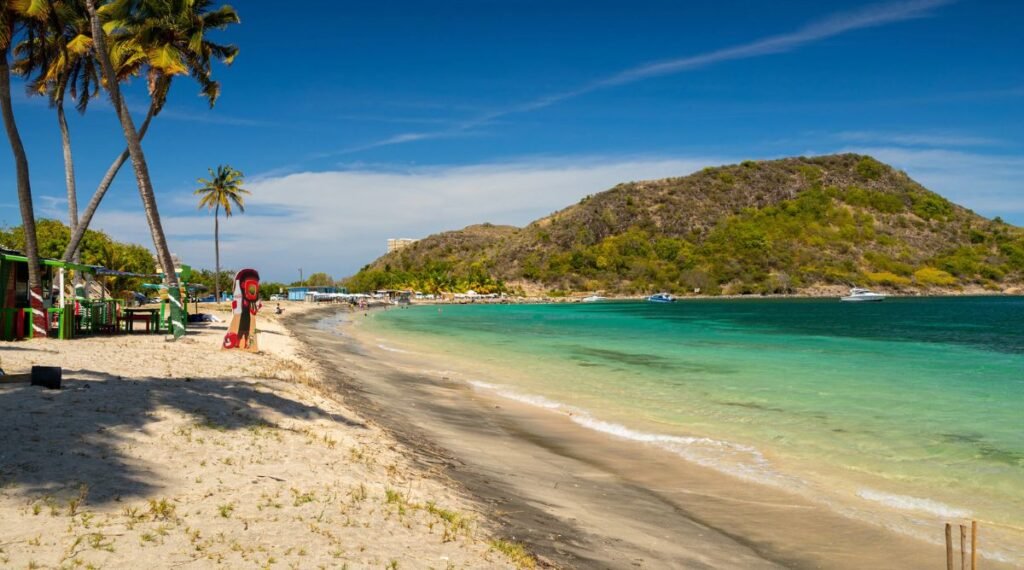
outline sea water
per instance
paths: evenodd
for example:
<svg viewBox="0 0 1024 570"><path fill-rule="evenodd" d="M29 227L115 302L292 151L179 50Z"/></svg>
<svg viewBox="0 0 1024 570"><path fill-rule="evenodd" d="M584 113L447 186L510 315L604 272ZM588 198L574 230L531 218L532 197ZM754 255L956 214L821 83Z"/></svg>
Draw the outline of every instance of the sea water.
<svg viewBox="0 0 1024 570"><path fill-rule="evenodd" d="M892 298L880 303L842 303L832 300L697 300L666 304L610 302L588 304L427 306L380 312L363 324L382 348L442 357L475 388L565 414L584 427L667 450L685 460L724 471L736 477L801 493L845 513L929 540L940 538L942 521L980 520L987 530L986 555L1024 564L1024 347L1024 299L1008 297Z"/></svg>

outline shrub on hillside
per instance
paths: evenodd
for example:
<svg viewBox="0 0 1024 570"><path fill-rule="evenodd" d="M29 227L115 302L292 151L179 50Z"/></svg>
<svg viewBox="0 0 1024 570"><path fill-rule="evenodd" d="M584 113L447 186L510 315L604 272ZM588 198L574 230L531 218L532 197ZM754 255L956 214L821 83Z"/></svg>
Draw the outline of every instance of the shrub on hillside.
<svg viewBox="0 0 1024 570"><path fill-rule="evenodd" d="M946 220L953 214L953 208L951 203L940 196L932 193L918 193L912 195L911 199L912 203L912 211L919 217L926 220Z"/></svg>
<svg viewBox="0 0 1024 570"><path fill-rule="evenodd" d="M873 273L869 272L865 274L868 280L874 284L890 286L905 286L911 284L911 279L885 271Z"/></svg>
<svg viewBox="0 0 1024 570"><path fill-rule="evenodd" d="M880 212L893 214L903 212L906 207L906 205L902 197L898 195L855 187L851 187L842 194L842 199L849 204L873 209Z"/></svg>
<svg viewBox="0 0 1024 570"><path fill-rule="evenodd" d="M957 279L953 276L945 271L936 268L926 267L915 271L914 278L918 284L928 286L951 286L957 284Z"/></svg>
<svg viewBox="0 0 1024 570"><path fill-rule="evenodd" d="M872 158L868 157L863 157L858 162L855 168L857 173L861 176L867 179L872 180L879 178L884 173L886 168L883 164Z"/></svg>

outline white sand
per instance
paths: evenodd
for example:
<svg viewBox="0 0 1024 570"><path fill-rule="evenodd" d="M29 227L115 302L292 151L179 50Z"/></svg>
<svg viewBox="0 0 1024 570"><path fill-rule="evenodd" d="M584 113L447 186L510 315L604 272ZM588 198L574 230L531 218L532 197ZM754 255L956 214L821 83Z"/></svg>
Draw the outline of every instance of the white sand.
<svg viewBox="0 0 1024 570"><path fill-rule="evenodd" d="M25 371L33 364L64 366L64 390L54 392L22 384L0 385L0 568L85 567L119 568L162 567L397 568L514 568L510 559L492 548L492 540L473 504L449 484L440 482L412 466L395 440L319 388L320 372L302 355L305 348L270 315L259 315L261 355L219 350L226 323L206 325L176 343L148 335L55 341L39 340L0 344L0 365L10 373ZM291 313L307 308L288 303Z"/></svg>

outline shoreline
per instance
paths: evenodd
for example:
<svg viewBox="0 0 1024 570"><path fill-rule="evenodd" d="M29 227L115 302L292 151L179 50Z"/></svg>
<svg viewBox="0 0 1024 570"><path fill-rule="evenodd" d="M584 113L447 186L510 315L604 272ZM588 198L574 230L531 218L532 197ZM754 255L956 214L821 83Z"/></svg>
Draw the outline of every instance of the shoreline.
<svg viewBox="0 0 1024 570"><path fill-rule="evenodd" d="M503 534L523 543L543 562L566 568L653 568L678 566L710 568L780 568L733 539L690 520L687 530L707 541L699 548L677 544L656 524L646 523L643 513L666 510L660 498L639 487L622 487L602 473L595 478L583 475L584 484L575 481L574 471L594 471L597 466L576 458L514 419L514 414L495 413L501 404L477 401L463 407L474 396L468 386L443 380L439 382L387 366L363 351L362 347L320 325L320 319L305 316L292 319L289 325L310 345L319 347L317 359L339 380L332 386L415 454L413 460L439 477L453 481L491 510L487 514ZM633 529L618 528L612 535L600 530L608 510L617 507L627 508L638 503ZM551 456L538 463L529 450L510 448L517 440L525 440ZM477 461L486 449L512 461L503 465L483 464ZM452 441L444 436L453 436L472 446L475 455L452 451ZM442 433L429 429L444 426L444 417L471 430ZM404 410L422 409L433 422L421 423L405 415ZM579 511L577 505L596 502L606 498L600 512ZM550 419L531 415L525 404L517 410L521 418ZM606 499L624 491L621 498ZM349 316L339 312L339 320ZM543 491L539 496L529 491Z"/></svg>
<svg viewBox="0 0 1024 570"><path fill-rule="evenodd" d="M494 298L434 299L414 299L410 305L495 304L549 304L582 303L582 299L594 292L576 292L565 296L509 296ZM816 300L833 298L837 300L848 293L848 289L837 292L832 291L812 293L772 294L725 294L721 295L683 294L675 297L676 302L719 300ZM1004 291L975 290L967 291L946 290L940 291L891 292L884 289L877 289L891 299L967 298L1006 297L1017 297L1024 296L1024 289ZM647 295L610 295L597 302L641 302L647 299Z"/></svg>
<svg viewBox="0 0 1024 570"><path fill-rule="evenodd" d="M620 483L605 492L618 493L624 488L641 489L654 495L663 508L653 507L654 520L672 510L677 515L661 519L670 526L695 522L718 531L717 539L728 538L712 551L754 554L758 564L804 567L851 567L892 564L901 559L900 567L940 566L943 554L940 546L886 531L868 523L844 517L794 495L734 480L724 483L722 473L684 462L666 452L629 445L576 424L564 416L475 390L444 377L432 377L414 357L373 349L358 333L359 316L340 327L345 338L330 333L332 346L343 347L353 377L371 401L388 391L379 381L366 381L373 375L389 377L382 382L401 382L453 403L446 408L448 414L471 401L478 414L462 413L455 427L446 431L430 424L449 421L435 413L427 418L381 409L381 422L394 431L431 432L430 441L446 449L456 464L473 466L495 476L495 457L487 458L452 441L483 424L501 426L504 437L494 436L502 446L543 454L549 460L581 463ZM788 538L771 535L729 513L737 507L721 497L744 497L753 502L743 517L770 528L782 522L781 527L790 529ZM656 558L680 553L656 548L647 552L649 562L697 564L693 558ZM388 398L411 409L424 405L417 394L391 392ZM789 509L804 512L819 523L807 527L807 516L776 515L782 504L801 507ZM527 542L541 552L558 551L558 543L541 539ZM536 503L532 490L518 488L519 497L505 498L514 503ZM674 476L665 479L649 474L635 475L651 464ZM480 494L479 482L471 476L462 478L473 493ZM612 527L625 514L612 509L607 520ZM539 504L558 503L545 494ZM986 560L988 566L1000 568L999 562ZM389 362L390 372L380 369L383 362ZM618 463L628 463L633 469L623 470ZM678 512L686 512L693 517L678 518ZM878 551L876 559L862 551ZM598 534L601 540L622 540ZM682 489L677 482L686 480L689 485ZM600 498L589 496L582 499L600 502ZM714 566L731 565L721 559ZM823 523L832 530L824 531L819 528ZM575 529L588 537L587 529ZM514 528L517 520L505 521Z"/></svg>

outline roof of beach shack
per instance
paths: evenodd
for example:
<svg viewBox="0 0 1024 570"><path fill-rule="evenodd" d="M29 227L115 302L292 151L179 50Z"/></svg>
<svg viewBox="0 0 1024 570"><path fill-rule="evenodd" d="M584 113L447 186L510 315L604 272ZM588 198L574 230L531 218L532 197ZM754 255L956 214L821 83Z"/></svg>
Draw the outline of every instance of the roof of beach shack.
<svg viewBox="0 0 1024 570"><path fill-rule="evenodd" d="M39 262L43 265L76 269L84 271L91 271L92 266L70 262L65 262L60 260L47 258L41 258ZM0 246L0 260L28 263L27 257L23 252L16 250Z"/></svg>
<svg viewBox="0 0 1024 570"><path fill-rule="evenodd" d="M120 271L107 268L103 266L61 261L56 259L46 258L40 258L41 265L74 269L100 276L131 277L154 278L162 278L162 273L154 273L150 274ZM0 246L0 260L27 263L28 260L24 253L20 251ZM190 270L189 266L183 265L179 273L184 273L186 269Z"/></svg>

